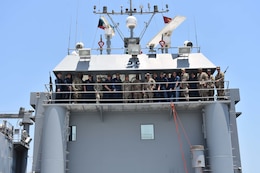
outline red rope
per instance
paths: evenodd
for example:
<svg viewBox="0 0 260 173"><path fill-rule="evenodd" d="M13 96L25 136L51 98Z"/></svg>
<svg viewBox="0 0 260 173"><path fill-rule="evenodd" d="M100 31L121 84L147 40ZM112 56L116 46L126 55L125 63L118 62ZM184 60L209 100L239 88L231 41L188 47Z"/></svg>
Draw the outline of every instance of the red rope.
<svg viewBox="0 0 260 173"><path fill-rule="evenodd" d="M179 122L182 129L185 137L191 149L191 143L186 132L182 123L180 120L181 119L177 116L178 122ZM177 111L176 114L177 115Z"/></svg>
<svg viewBox="0 0 260 173"><path fill-rule="evenodd" d="M185 156L183 150L183 146L181 138L179 131L177 119L177 113L175 108L174 103L171 103L172 110L173 112L173 116L176 129L176 132L178 137L178 141L179 143L180 149L182 156L183 163L184 167L185 173L188 173L187 164L185 158Z"/></svg>

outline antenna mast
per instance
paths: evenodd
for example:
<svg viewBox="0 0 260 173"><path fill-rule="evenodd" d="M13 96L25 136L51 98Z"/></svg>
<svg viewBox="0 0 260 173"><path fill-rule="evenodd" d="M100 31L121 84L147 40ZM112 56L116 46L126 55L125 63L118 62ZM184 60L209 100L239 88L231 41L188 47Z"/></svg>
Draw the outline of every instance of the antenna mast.
<svg viewBox="0 0 260 173"><path fill-rule="evenodd" d="M125 53L130 54L135 58L137 59L137 55L139 55L141 51L140 43L140 39L142 38L152 19L155 14L160 13L165 13L169 11L168 9L168 5L166 3L166 10L162 10L160 11L158 10L158 6L156 5L153 6L153 10L150 10L150 4L148 4L148 11L143 11L143 6L140 6L140 7L139 11L137 8L133 7L132 0L129 0L130 4L131 5L127 8L123 9L122 5L121 7L121 11L117 12L113 10L110 13L107 9L107 6L103 6L103 11L96 11L96 6L94 6L94 13L97 14L105 14L109 17L113 24L114 24L115 28L124 42L125 52ZM124 37L122 33L119 29L118 26L111 17L111 15L127 15L126 24L130 31L130 36L128 37ZM137 20L135 16L138 15L142 15L145 14L150 14L151 16L149 20L146 24L144 29L139 37L135 37L134 34L134 30L137 24ZM110 41L111 37L107 36L106 35L107 43L107 51L110 55L110 52L108 52L111 48L110 47Z"/></svg>
<svg viewBox="0 0 260 173"><path fill-rule="evenodd" d="M130 0L130 15L131 17L133 13L132 12L132 0Z"/></svg>
<svg viewBox="0 0 260 173"><path fill-rule="evenodd" d="M196 20L194 19L195 33L196 47L198 48L197 51L199 53L200 53L200 49L198 43L197 33Z"/></svg>
<svg viewBox="0 0 260 173"><path fill-rule="evenodd" d="M130 5L129 8L123 9L122 5L121 7L121 11L117 12L113 10L110 12L108 12L107 7L108 6L103 6L103 11L96 11L96 6L94 6L94 11L92 11L96 14L104 14L108 16L112 22L120 36L123 41L125 40L123 35L122 33L114 21L110 15L127 15L130 17L130 21L133 22L133 20L131 19L136 18L132 15L139 15L148 14L152 14L152 15L148 22L146 23L145 28L142 32L140 36L141 38L144 34L144 33L148 27L151 21L151 20L156 13L165 13L169 11L168 6L168 4L166 4L166 10L159 11L157 5L154 5L154 9L152 12L150 9L150 4L148 4L148 8L149 10L145 12L143 10L143 6L140 6L140 11L139 11L135 8L133 8L132 0L128 0L130 1ZM133 38L134 32L133 33L134 28L129 27L130 31L130 38ZM132 27L134 26L132 25L131 25ZM131 17L132 16L134 17Z"/></svg>

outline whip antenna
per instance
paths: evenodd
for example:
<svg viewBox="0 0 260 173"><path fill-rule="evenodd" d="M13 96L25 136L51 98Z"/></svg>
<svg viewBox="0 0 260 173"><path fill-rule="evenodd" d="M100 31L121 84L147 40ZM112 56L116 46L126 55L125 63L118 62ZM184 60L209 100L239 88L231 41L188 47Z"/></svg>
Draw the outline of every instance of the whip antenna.
<svg viewBox="0 0 260 173"><path fill-rule="evenodd" d="M70 53L70 44L71 30L72 20L71 18L69 31L68 45L68 56Z"/></svg>
<svg viewBox="0 0 260 173"><path fill-rule="evenodd" d="M77 41L77 39L78 25L78 14L79 4L79 0L77 1L77 5L76 18L76 26L75 39L75 45Z"/></svg>
<svg viewBox="0 0 260 173"><path fill-rule="evenodd" d="M197 31L196 26L196 21L194 17L194 21L195 33L195 38L197 50L198 53L200 53L200 49L198 45Z"/></svg>
<svg viewBox="0 0 260 173"><path fill-rule="evenodd" d="M229 67L228 65L224 72L225 73L226 73Z"/></svg>

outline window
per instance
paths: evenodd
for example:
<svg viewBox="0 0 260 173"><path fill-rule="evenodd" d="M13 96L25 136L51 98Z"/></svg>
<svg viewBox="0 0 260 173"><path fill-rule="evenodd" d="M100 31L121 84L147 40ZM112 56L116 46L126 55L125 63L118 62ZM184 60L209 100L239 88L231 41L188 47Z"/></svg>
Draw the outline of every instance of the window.
<svg viewBox="0 0 260 173"><path fill-rule="evenodd" d="M70 126L69 133L69 141L76 141L76 126Z"/></svg>
<svg viewBox="0 0 260 173"><path fill-rule="evenodd" d="M142 124L141 127L141 139L144 140L153 140L154 138L154 125L152 124Z"/></svg>

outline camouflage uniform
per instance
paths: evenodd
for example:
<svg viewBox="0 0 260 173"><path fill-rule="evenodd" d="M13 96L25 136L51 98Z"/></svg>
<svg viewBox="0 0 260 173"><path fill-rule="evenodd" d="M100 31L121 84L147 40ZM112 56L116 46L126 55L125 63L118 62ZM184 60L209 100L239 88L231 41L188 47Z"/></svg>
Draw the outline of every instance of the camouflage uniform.
<svg viewBox="0 0 260 173"><path fill-rule="evenodd" d="M225 96L224 91L224 73L220 71L220 67L217 67L217 71L218 71L217 75L215 77L215 87L216 85L218 99L223 99L224 94Z"/></svg>
<svg viewBox="0 0 260 173"><path fill-rule="evenodd" d="M73 92L73 97L74 99L78 99L82 98L82 93L81 93L83 89L82 83L83 85L82 79L82 75L79 74L78 76L73 79L72 86L74 93Z"/></svg>
<svg viewBox="0 0 260 173"><path fill-rule="evenodd" d="M181 78L181 87L183 91L182 90L182 95L184 96L186 101L189 101L189 86L188 82L189 78L189 74L187 73L186 73L185 69L182 69Z"/></svg>
<svg viewBox="0 0 260 173"><path fill-rule="evenodd" d="M98 101L103 98L103 93L101 92L103 88L102 83L101 85L102 80L101 77L98 77L97 82L94 86L94 89L96 93L96 100Z"/></svg>
<svg viewBox="0 0 260 173"><path fill-rule="evenodd" d="M132 92L131 94L132 87L131 82L129 80L129 76L125 76L125 81L123 81L123 99L125 103L127 103L129 98L130 100L132 97Z"/></svg>
<svg viewBox="0 0 260 173"><path fill-rule="evenodd" d="M214 77L211 73L211 71L212 70L208 69L208 79L207 88L209 89L208 92L209 100L214 100Z"/></svg>
<svg viewBox="0 0 260 173"><path fill-rule="evenodd" d="M144 101L145 103L148 98L149 102L153 102L152 97L153 99L154 94L153 91L156 87L156 83L154 79L150 77L150 74L147 74L147 80L145 81L144 88L144 92L143 90L144 94Z"/></svg>
<svg viewBox="0 0 260 173"><path fill-rule="evenodd" d="M136 75L136 79L132 82L134 83L132 87L133 95L134 100L135 98L134 102L136 103L140 102L139 103L143 101L141 101L142 97L142 92L141 94L142 86L141 81L139 79L139 75Z"/></svg>
<svg viewBox="0 0 260 173"><path fill-rule="evenodd" d="M199 82L198 90L199 89L200 89L199 92L200 97L202 97L202 100L207 100L208 95L208 91L207 87L208 77L207 73L203 72L202 73L202 69L199 69L199 72L197 78Z"/></svg>
<svg viewBox="0 0 260 173"><path fill-rule="evenodd" d="M65 77L64 82L66 85L65 84L64 89L66 93L64 95L64 99L66 99L66 101L69 101L69 103L72 98L72 76L69 72L67 75L66 73L66 79Z"/></svg>

